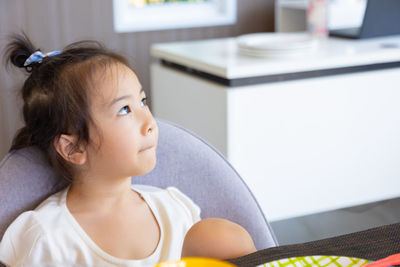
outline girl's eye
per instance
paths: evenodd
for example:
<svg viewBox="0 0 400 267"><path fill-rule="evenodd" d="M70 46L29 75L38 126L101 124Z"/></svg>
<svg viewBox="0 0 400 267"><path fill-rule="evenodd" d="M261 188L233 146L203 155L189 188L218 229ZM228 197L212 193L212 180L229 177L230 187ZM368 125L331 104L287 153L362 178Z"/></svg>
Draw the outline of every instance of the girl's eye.
<svg viewBox="0 0 400 267"><path fill-rule="evenodd" d="M118 115L125 115L132 112L131 108L127 105L128 106L125 106L122 108L121 109L118 113Z"/></svg>
<svg viewBox="0 0 400 267"><path fill-rule="evenodd" d="M141 105L142 107L147 106L147 98L146 97L141 100Z"/></svg>

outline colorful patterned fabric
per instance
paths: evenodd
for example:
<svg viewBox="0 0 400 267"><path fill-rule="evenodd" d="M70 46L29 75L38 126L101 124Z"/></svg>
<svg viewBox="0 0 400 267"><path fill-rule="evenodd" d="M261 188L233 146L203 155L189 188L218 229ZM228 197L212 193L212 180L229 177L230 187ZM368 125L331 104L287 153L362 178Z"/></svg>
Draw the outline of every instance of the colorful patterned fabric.
<svg viewBox="0 0 400 267"><path fill-rule="evenodd" d="M371 261L363 259L339 256L307 256L303 257L294 257L275 261L266 263L262 265L256 266L259 267L318 267L357 267L365 265L371 262Z"/></svg>

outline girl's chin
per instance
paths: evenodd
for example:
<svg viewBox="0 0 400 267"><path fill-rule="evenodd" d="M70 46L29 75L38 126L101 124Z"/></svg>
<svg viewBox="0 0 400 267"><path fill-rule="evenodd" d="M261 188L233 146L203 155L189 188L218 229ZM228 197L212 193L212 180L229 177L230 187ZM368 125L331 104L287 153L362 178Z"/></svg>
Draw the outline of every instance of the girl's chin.
<svg viewBox="0 0 400 267"><path fill-rule="evenodd" d="M152 158L154 159L150 159L144 164L142 166L140 174L139 174L135 176L139 176L144 175L149 173L155 168L156 164L156 157Z"/></svg>

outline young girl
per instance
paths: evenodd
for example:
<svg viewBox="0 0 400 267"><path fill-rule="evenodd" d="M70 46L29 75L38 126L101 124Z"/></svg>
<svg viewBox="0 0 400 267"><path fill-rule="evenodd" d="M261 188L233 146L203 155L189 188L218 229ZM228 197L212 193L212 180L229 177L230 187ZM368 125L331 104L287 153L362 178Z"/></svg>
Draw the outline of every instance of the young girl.
<svg viewBox="0 0 400 267"><path fill-rule="evenodd" d="M176 188L162 189L131 184L132 177L149 173L156 165L156 151L158 136L157 124L146 104L146 96L137 77L125 58L104 48L98 42L88 41L73 43L61 51L42 53L33 46L26 36L15 36L8 46L6 56L12 64L26 70L29 74L21 90L24 102L23 111L25 125L18 133L13 142L11 150L37 145L46 155L53 168L62 176L72 182L67 188L49 197L34 210L23 213L9 226L0 244L0 261L11 266L42 266L47 264L53 266L83 265L96 266L152 266L161 261L180 259L185 235L196 222L196 229L207 229L216 234L225 232L234 235L243 235L251 240L247 232L239 234L230 227L233 223L216 219L223 227L214 228L215 222L208 220L200 221L200 208ZM249 253L247 246L242 254ZM189 236L186 243L191 244Z"/></svg>

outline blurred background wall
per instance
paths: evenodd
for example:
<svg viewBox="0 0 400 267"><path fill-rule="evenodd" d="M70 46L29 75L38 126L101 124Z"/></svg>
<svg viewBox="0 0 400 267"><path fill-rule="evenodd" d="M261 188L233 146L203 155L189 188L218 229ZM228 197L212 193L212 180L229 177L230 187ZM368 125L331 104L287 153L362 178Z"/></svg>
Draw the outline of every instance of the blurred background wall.
<svg viewBox="0 0 400 267"><path fill-rule="evenodd" d="M159 42L165 42L230 37L248 33L274 31L274 0L237 0L237 21L235 25L170 30L130 33L115 33L113 27L113 12L111 0L4 0L0 0L0 49L1 53L0 76L0 160L7 153L14 135L18 128L22 126L21 103L19 91L25 77L22 71L11 68L7 71L4 66L3 49L7 42L7 34L24 31L35 45L45 52L61 49L69 43L83 39L95 39L101 41L108 47L121 53L127 57L136 71L147 94L150 99L150 87L149 66L152 60L149 51L151 44ZM151 98L149 104L151 108Z"/></svg>

